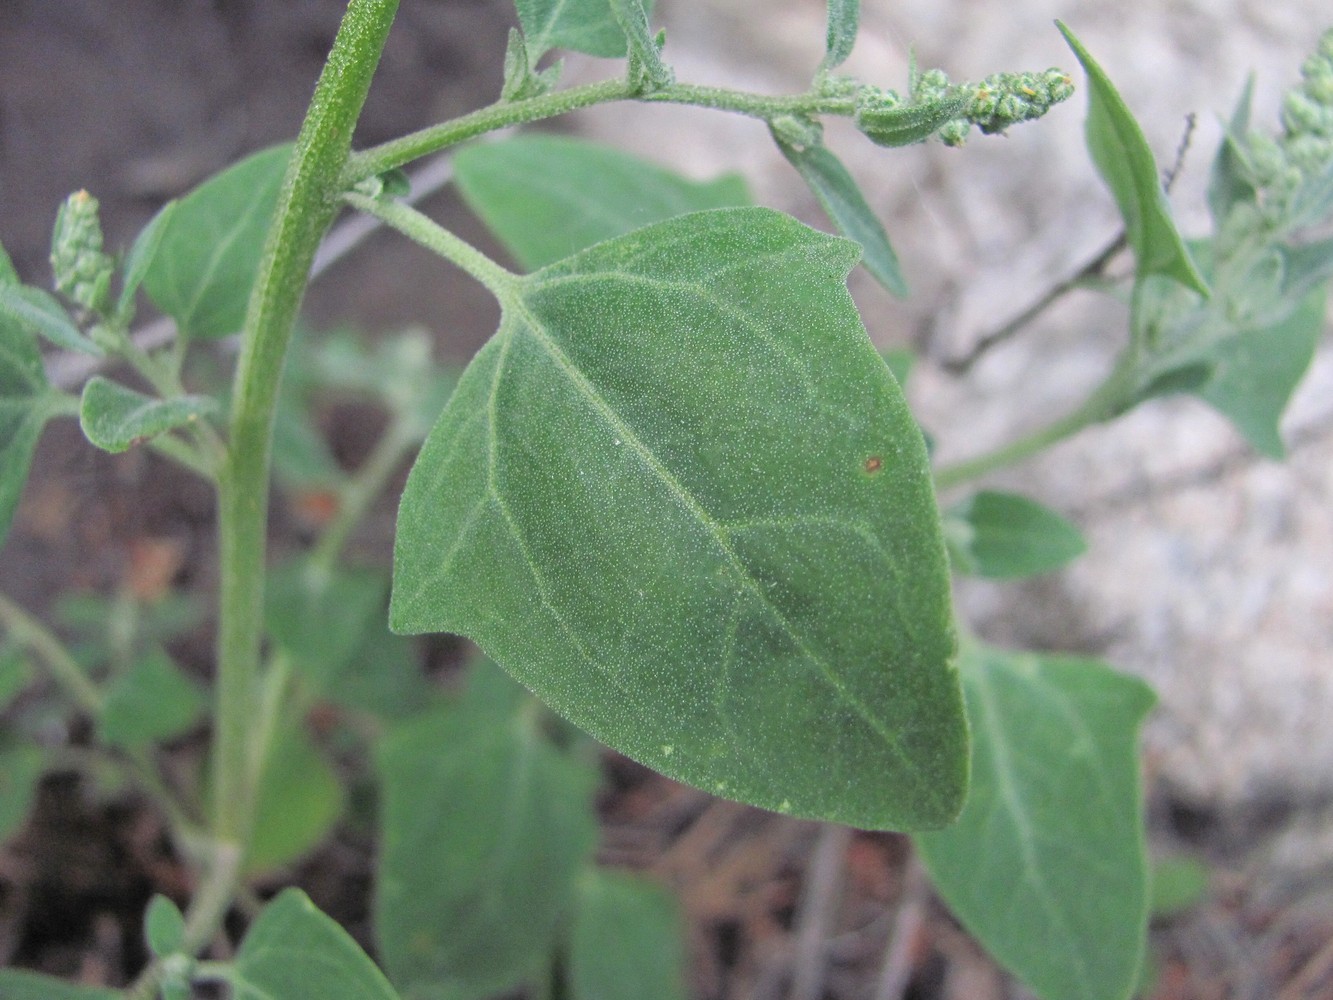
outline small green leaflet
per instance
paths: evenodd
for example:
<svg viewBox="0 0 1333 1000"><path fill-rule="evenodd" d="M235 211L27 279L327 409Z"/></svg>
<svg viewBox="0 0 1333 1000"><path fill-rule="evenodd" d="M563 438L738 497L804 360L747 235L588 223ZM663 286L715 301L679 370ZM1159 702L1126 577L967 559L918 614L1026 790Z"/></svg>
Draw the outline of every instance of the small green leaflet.
<svg viewBox="0 0 1333 1000"><path fill-rule="evenodd" d="M140 747L184 734L199 718L207 704L204 693L162 650L156 650L141 659L109 685L98 724L100 738L110 746Z"/></svg>
<svg viewBox="0 0 1333 1000"><path fill-rule="evenodd" d="M399 509L390 623L397 632L451 631L471 638L548 704L600 740L666 774L726 797L791 814L880 829L941 827L955 816L967 786L967 737L956 670L947 565L924 444L896 383L871 345L844 284L859 248L768 209L738 208L684 215L609 241L512 283L499 331L469 366L413 468Z"/></svg>
<svg viewBox="0 0 1333 1000"><path fill-rule="evenodd" d="M750 201L743 179L732 174L707 182L693 182L642 159L589 141L553 136L522 136L500 142L474 145L462 150L455 159L457 183L466 203L477 213L524 270L535 270L602 241L658 221L697 210L748 205Z"/></svg>
<svg viewBox="0 0 1333 1000"><path fill-rule="evenodd" d="M1161 184L1157 165L1143 132L1106 73L1065 25L1057 21L1058 27L1085 70L1089 80L1089 105L1086 123L1086 141L1094 163L1113 194L1125 223L1128 241L1135 255L1138 277L1157 274L1169 277L1207 297L1209 288L1194 263L1173 220Z"/></svg>
<svg viewBox="0 0 1333 1000"><path fill-rule="evenodd" d="M535 66L540 57L552 48L563 48L599 57L614 58L624 57L627 52L626 36L612 11L611 0L516 0L516 7L527 43L530 65ZM645 5L651 14L651 2Z"/></svg>
<svg viewBox="0 0 1333 1000"><path fill-rule="evenodd" d="M671 85L674 80L674 73L661 59L660 48L666 38L664 34L654 37L649 22L648 12L642 0L609 0L614 15L626 37L628 52L628 75L638 94L650 93Z"/></svg>
<svg viewBox="0 0 1333 1000"><path fill-rule="evenodd" d="M294 888L285 890L268 904L247 932L228 976L234 1000L397 1000L399 996L365 953L337 923L317 909L304 893Z"/></svg>
<svg viewBox="0 0 1333 1000"><path fill-rule="evenodd" d="M91 443L108 452L119 453L169 431L188 426L217 410L217 401L210 396L183 396L167 400L149 397L101 376L95 376L85 384L80 406L80 423L85 436Z"/></svg>
<svg viewBox="0 0 1333 1000"><path fill-rule="evenodd" d="M826 54L821 65L822 70L830 70L844 62L851 52L857 35L859 20L859 0L828 0L827 6Z"/></svg>
<svg viewBox="0 0 1333 1000"><path fill-rule="evenodd" d="M677 900L668 890L641 877L590 867L580 881L568 948L569 991L571 1000L686 1000L685 959L682 937L684 922Z"/></svg>
<svg viewBox="0 0 1333 1000"><path fill-rule="evenodd" d="M11 259L2 244L0 244L0 286L21 284Z"/></svg>
<svg viewBox="0 0 1333 1000"><path fill-rule="evenodd" d="M555 747L543 733L541 706L493 664L484 661L473 666L466 694L459 703L408 720L387 732L377 761L383 789L382 847L373 918L381 958L392 980L407 996L438 996L442 990L463 998L484 998L509 991L549 963L560 918L571 908L577 872L590 861L597 835L591 799L598 777L594 766Z"/></svg>
<svg viewBox="0 0 1333 1000"><path fill-rule="evenodd" d="M67 409L64 399L48 385L35 339L23 326L0 313L0 543L7 534L27 478L38 439L47 420Z"/></svg>
<svg viewBox="0 0 1333 1000"><path fill-rule="evenodd" d="M798 148L774 136L784 156L801 175L841 233L861 245L863 253L862 265L885 289L895 296L906 297L908 289L897 258L882 224L870 208L854 179L834 154L821 144Z"/></svg>
<svg viewBox="0 0 1333 1000"><path fill-rule="evenodd" d="M180 950L184 945L186 933L184 916L174 902L162 895L154 895L145 914L144 927L144 935L150 951L154 956L164 957Z"/></svg>
<svg viewBox="0 0 1333 1000"><path fill-rule="evenodd" d="M1136 980L1144 948L1149 900L1137 742L1139 727L1155 699L1149 687L1094 660L967 648L961 666L973 736L972 784L964 812L951 828L914 837L934 884L953 912L987 949L1044 1000L1126 1000Z"/></svg>
<svg viewBox="0 0 1333 1000"><path fill-rule="evenodd" d="M143 277L143 287L154 303L175 320L183 334L194 337L221 337L240 330L292 146L282 145L251 155L204 182L179 201L158 240L157 247Z"/></svg>
<svg viewBox="0 0 1333 1000"><path fill-rule="evenodd" d="M1217 344L1209 356L1213 364L1211 378L1194 392L1233 422L1255 450L1272 459L1283 459L1285 450L1279 431L1280 419L1292 395L1309 368L1324 327L1326 293L1322 287L1307 295L1295 311L1284 320L1266 329L1242 332Z"/></svg>
<svg viewBox="0 0 1333 1000"><path fill-rule="evenodd" d="M990 578L1019 578L1054 571L1085 552L1085 542L1076 528L1062 517L1037 503L1018 495L982 490L945 514L946 533L956 568L962 572Z"/></svg>

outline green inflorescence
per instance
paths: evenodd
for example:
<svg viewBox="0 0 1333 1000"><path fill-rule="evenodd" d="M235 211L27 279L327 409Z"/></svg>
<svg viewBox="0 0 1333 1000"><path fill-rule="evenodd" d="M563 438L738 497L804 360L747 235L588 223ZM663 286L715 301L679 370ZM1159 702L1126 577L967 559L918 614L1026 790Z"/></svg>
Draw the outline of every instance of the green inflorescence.
<svg viewBox="0 0 1333 1000"><path fill-rule="evenodd" d="M116 266L114 260L103 252L103 236L99 220L99 202L86 191L78 191L68 197L59 209L52 239L51 261L57 290L93 313L103 313L107 305L110 282Z"/></svg>
<svg viewBox="0 0 1333 1000"><path fill-rule="evenodd" d="M1302 82L1284 95L1281 113L1283 132L1275 138L1254 131L1243 137L1245 162L1250 182L1258 194L1257 203L1237 205L1228 221L1228 229L1233 230L1279 229L1302 222L1300 206L1310 187L1328 185L1333 168L1333 30L1328 30L1322 37L1314 53L1306 60L1301 69Z"/></svg>
<svg viewBox="0 0 1333 1000"><path fill-rule="evenodd" d="M1041 117L1054 105L1069 98L1075 92L1072 80L1064 70L1052 68L1041 72L1000 73L987 77L979 83L954 84L942 70L934 69L913 75L909 99L905 101L896 91L866 86L857 93L857 125L874 141L881 142L876 129L879 118L892 109L898 117L905 117L908 109L918 109L925 121L928 109L950 108L948 120L927 130L911 141L920 141L933 136L950 146L963 145L973 125L985 134L1000 134L1013 125Z"/></svg>

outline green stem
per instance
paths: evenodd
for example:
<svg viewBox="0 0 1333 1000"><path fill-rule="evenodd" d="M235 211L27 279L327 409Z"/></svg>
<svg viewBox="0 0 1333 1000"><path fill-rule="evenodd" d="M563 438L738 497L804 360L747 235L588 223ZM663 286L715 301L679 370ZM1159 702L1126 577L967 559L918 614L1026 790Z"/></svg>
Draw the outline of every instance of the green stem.
<svg viewBox="0 0 1333 1000"><path fill-rule="evenodd" d="M1090 426L1114 417L1125 409L1134 383L1134 366L1122 362L1112 373L1078 408L1051 423L987 454L938 470L934 477L936 490L941 492L1025 459Z"/></svg>
<svg viewBox="0 0 1333 1000"><path fill-rule="evenodd" d="M593 105L631 99L663 103L675 103L738 113L767 120L783 114L851 115L855 104L848 98L833 98L810 94L771 96L714 87L675 84L642 96L626 80L609 80L517 101L501 101L455 119L429 127L357 153L351 156L344 179L346 186L488 132L548 118Z"/></svg>
<svg viewBox="0 0 1333 1000"><path fill-rule="evenodd" d="M357 193L348 193L343 198L349 205L376 217L427 249L455 264L483 285L503 303L511 296L519 276L503 268L488 257L419 211L401 202L373 199Z"/></svg>
<svg viewBox="0 0 1333 1000"><path fill-rule="evenodd" d="M219 474L220 607L215 735L214 833L219 841L242 852L252 826L256 792L248 737L257 697L256 684L261 639L265 541L274 413L286 353L317 245L336 213L354 128L398 5L396 0L351 0L317 86L285 177L250 300L235 379L229 452ZM226 906L214 907L219 920Z"/></svg>
<svg viewBox="0 0 1333 1000"><path fill-rule="evenodd" d="M0 595L0 625L4 626L15 641L33 650L39 657L54 680L83 712L95 719L101 712L104 701L102 693L86 674L58 638L22 608L4 595Z"/></svg>
<svg viewBox="0 0 1333 1000"><path fill-rule="evenodd" d="M322 573L330 572L354 527L360 522L397 468L419 439L415 419L396 415L389 428L377 442L372 452L340 490L336 517L325 530L310 557L311 568Z"/></svg>
<svg viewBox="0 0 1333 1000"><path fill-rule="evenodd" d="M558 116L583 107L629 98L635 94L631 85L623 80L609 80L517 101L501 101L449 121L425 128L352 155L344 175L344 187L349 187L362 180L401 166L421 157L483 134L516 125Z"/></svg>

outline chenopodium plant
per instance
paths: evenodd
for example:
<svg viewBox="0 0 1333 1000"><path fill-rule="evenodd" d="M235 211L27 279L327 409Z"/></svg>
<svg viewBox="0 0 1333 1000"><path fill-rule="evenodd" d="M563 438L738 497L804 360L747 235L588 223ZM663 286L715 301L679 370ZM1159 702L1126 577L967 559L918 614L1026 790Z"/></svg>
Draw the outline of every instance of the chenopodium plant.
<svg viewBox="0 0 1333 1000"><path fill-rule="evenodd" d="M807 93L776 98L677 82L640 0L519 0L498 103L356 153L349 142L397 3L351 0L297 143L252 155L161 211L122 258L105 252L92 196L77 193L62 208L52 246L56 295L22 282L0 255L0 519L7 529L44 423L75 414L91 443L112 453L146 445L216 486L219 524L218 638L215 689L207 696L162 649L188 618L141 594L75 602L65 625L94 631L93 654L67 649L48 626L1 598L0 703L12 706L0 758L6 789L0 835L20 826L36 780L57 755L34 738L29 714L51 700L30 660L95 724L89 777L133 785L159 805L198 885L184 910L157 896L144 917L151 962L127 994L185 998L200 981L225 981L235 997L482 997L553 979L574 998L682 997L684 983L674 907L657 886L592 866L594 757L581 730L676 779L767 810L865 827L909 831L941 896L994 955L1046 1000L1127 998L1138 982L1148 905L1136 732L1153 699L1143 684L1084 657L1000 651L956 636L949 569L1003 578L1053 570L1083 550L1077 530L1030 499L983 490L940 512L936 496L1167 391L1192 391L1224 411L1262 452L1280 451L1276 420L1314 350L1333 245L1310 236L1333 212L1331 35L1307 66L1276 141L1250 131L1245 97L1213 169L1214 235L1189 244L1176 231L1148 143L1104 72L1062 26L1089 79L1088 147L1121 208L1134 261L1129 343L1110 376L1076 412L988 456L932 472L922 434L904 403L905 359L874 352L844 284L858 262L895 295L907 289L887 234L821 133L821 118L844 115L879 146L964 139L1038 117L1073 91L1064 72L1002 73L970 85L914 67L902 94L835 74L857 36L856 0L829 0L826 54ZM751 205L738 178L695 183L616 151L556 137L519 137L458 151L458 187L522 270L509 271L409 205L403 165L495 130L615 100L683 103L761 118L842 236ZM292 341L316 246L344 206L367 212L476 277L502 305L500 329L458 377L435 367L420 333L366 347L352 336ZM348 805L343 781L303 719L319 701L340 706L339 746L369 749L381 845L372 911L378 964L296 888L264 904L228 961L199 960L238 899L319 844ZM388 616L395 632L456 632L484 651L459 696L441 696L420 676L404 639L382 633L387 577L342 556L349 534L406 456L420 447L400 505ZM365 397L388 413L387 427L364 465L345 474L315 432L307 407L328 391ZM265 533L270 475L336 510L309 552L268 570ZM128 362L142 386L94 375L76 400L44 375L39 336L58 348ZM239 329L242 346L228 398L186 391L194 349ZM161 754L212 707L208 765L192 788L166 778ZM540 59L559 47L627 61L622 77L564 90ZM0 972L5 997L122 997L13 970ZM140 289L175 322L180 335L165 348L145 348L130 333Z"/></svg>

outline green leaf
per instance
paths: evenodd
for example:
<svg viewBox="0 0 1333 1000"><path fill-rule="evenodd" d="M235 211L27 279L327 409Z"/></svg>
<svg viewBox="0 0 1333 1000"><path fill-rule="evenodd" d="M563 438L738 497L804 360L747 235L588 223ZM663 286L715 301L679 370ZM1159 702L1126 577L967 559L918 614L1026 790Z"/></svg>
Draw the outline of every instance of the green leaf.
<svg viewBox="0 0 1333 1000"><path fill-rule="evenodd" d="M1128 242L1135 254L1138 277L1157 274L1169 277L1207 297L1209 288L1194 263L1175 224L1160 181L1157 164L1141 128L1102 68L1062 22L1056 23L1089 78L1089 104L1085 138L1094 164L1113 194L1125 223Z"/></svg>
<svg viewBox="0 0 1333 1000"><path fill-rule="evenodd" d="M518 282L497 333L470 365L412 469L399 512L390 623L397 632L449 631L468 636L555 709L604 743L678 780L763 808L870 828L921 828L949 823L961 804L966 784L967 740L956 671L947 564L923 441L897 386L871 345L844 284L858 249L769 209L721 209L673 219L596 246Z"/></svg>
<svg viewBox="0 0 1333 1000"><path fill-rule="evenodd" d="M177 203L143 279L143 287L154 303L175 320L182 334L195 337L220 337L236 332L241 327L291 149L290 145L281 145L251 155L204 182Z"/></svg>
<svg viewBox="0 0 1333 1000"><path fill-rule="evenodd" d="M373 912L382 961L392 980L408 995L426 997L447 989L462 997L484 997L511 989L528 976L553 947L558 919L571 903L577 872L589 861L597 836L590 798L598 777L594 767L558 751L542 733L539 706L491 663L479 663L472 672L467 693L460 703L406 722L387 733L377 760L383 789L381 862Z"/></svg>
<svg viewBox="0 0 1333 1000"><path fill-rule="evenodd" d="M1289 300L1299 300L1308 292L1325 283L1333 274L1333 237L1323 240L1297 246L1279 248L1282 261L1282 293Z"/></svg>
<svg viewBox="0 0 1333 1000"><path fill-rule="evenodd" d="M190 425L217 410L217 401L210 397L190 395L165 400L148 396L101 376L94 376L85 384L80 405L80 424L86 438L97 447L112 453L119 453L167 432Z"/></svg>
<svg viewBox="0 0 1333 1000"><path fill-rule="evenodd" d="M1148 686L1091 660L973 648L966 650L961 665L973 735L972 784L965 809L954 827L915 837L932 880L952 911L991 953L1045 1000L1125 1000L1134 984L1144 948L1149 895L1137 743L1138 727L1155 700Z"/></svg>
<svg viewBox="0 0 1333 1000"><path fill-rule="evenodd" d="M387 718L401 717L429 705L433 692L419 668L412 642L389 633L385 626L385 605L389 582L383 571L340 568L326 574L313 571L307 563L298 561L272 571L265 592L266 626L272 639L291 656L315 694L354 711L368 712Z"/></svg>
<svg viewBox="0 0 1333 1000"><path fill-rule="evenodd" d="M281 566L270 574L265 593L265 624L272 639L293 658L319 691L327 690L329 679L340 671L364 644L369 633L383 628L383 615L388 583L382 571L341 569L326 572L313 567L303 559Z"/></svg>
<svg viewBox="0 0 1333 1000"><path fill-rule="evenodd" d="M233 1000L376 1000L398 1000L398 994L351 937L336 922L318 910L302 891L288 888L268 904L247 933L236 956L230 978Z"/></svg>
<svg viewBox="0 0 1333 1000"><path fill-rule="evenodd" d="M529 64L535 66L539 58L550 49L558 47L604 58L620 58L627 54L626 36L612 12L610 0L516 0L516 7L527 43Z"/></svg>
<svg viewBox="0 0 1333 1000"><path fill-rule="evenodd" d="M20 743L0 748L0 843L17 833L26 821L32 805L38 782L44 769L45 755L41 748L32 744Z"/></svg>
<svg viewBox="0 0 1333 1000"><path fill-rule="evenodd" d="M205 708L206 700L201 688L180 670L168 655L158 650L141 659L109 686L99 722L100 738L108 744L129 747L139 747L182 735L196 723Z"/></svg>
<svg viewBox="0 0 1333 1000"><path fill-rule="evenodd" d="M57 347L101 357L105 352L81 332L62 305L49 293L31 286L0 283L0 322L17 325L20 330L43 337Z"/></svg>
<svg viewBox="0 0 1333 1000"><path fill-rule="evenodd" d="M184 917L176 904L162 894L153 895L145 915L145 939L152 954L157 957L165 957L181 950L184 944L186 930Z"/></svg>
<svg viewBox="0 0 1333 1000"><path fill-rule="evenodd" d="M569 987L571 1000L686 1000L685 959L682 937L684 921L675 897L665 888L639 877L595 868L587 870L580 882L577 906L572 923L569 946Z"/></svg>
<svg viewBox="0 0 1333 1000"><path fill-rule="evenodd" d="M906 297L908 290L898 260L883 226L870 208L855 181L835 155L821 144L799 148L778 139L778 145L784 156L801 175L841 233L861 245L863 252L862 264L883 287L895 296Z"/></svg>
<svg viewBox="0 0 1333 1000"><path fill-rule="evenodd" d="M124 993L114 989L76 985L47 976L15 969L0 969L0 996L7 1000L124 1000Z"/></svg>
<svg viewBox="0 0 1333 1000"><path fill-rule="evenodd" d="M470 146L459 153L454 162L459 192L525 270L536 270L601 241L625 234L644 225L704 209L745 205L750 202L743 180L733 174L708 182L695 182L628 154L583 140L551 136L524 136L496 143Z"/></svg>
<svg viewBox="0 0 1333 1000"><path fill-rule="evenodd" d="M255 826L246 860L247 871L251 874L268 872L298 859L321 843L343 812L345 796L341 782L324 755L317 749L299 726L291 725L279 730L259 787Z"/></svg>
<svg viewBox="0 0 1333 1000"><path fill-rule="evenodd" d="M1310 293L1289 317L1267 329L1243 332L1218 344L1209 355L1213 365L1211 377L1195 392L1232 422L1255 450L1270 458L1281 459L1286 454L1279 430L1280 419L1289 401L1311 364L1324 324L1326 293L1322 287Z"/></svg>
<svg viewBox="0 0 1333 1000"><path fill-rule="evenodd" d="M19 325L0 314L0 543L7 534L29 472L38 439L45 424L61 407L60 397L50 387L46 379L39 350L33 336Z"/></svg>
<svg viewBox="0 0 1333 1000"><path fill-rule="evenodd" d="M131 310L136 292L146 278L148 271L157 255L179 202L170 200L159 210L137 236L124 262L122 288L117 305L117 313L132 315Z"/></svg>
<svg viewBox="0 0 1333 1000"><path fill-rule="evenodd" d="M955 528L951 550L959 571L990 578L1018 578L1054 571L1085 552L1086 544L1076 528L1059 515L1037 503L1021 496L982 490L946 513L946 532L952 524Z"/></svg>
<svg viewBox="0 0 1333 1000"><path fill-rule="evenodd" d="M1243 145L1250 130L1250 121L1255 79L1252 73L1248 79L1225 131L1211 167L1207 198L1215 229L1220 231L1226 218L1237 204L1255 200L1256 192L1245 164Z"/></svg>
<svg viewBox="0 0 1333 1000"><path fill-rule="evenodd" d="M853 49L858 29L859 19L859 0L827 0L826 54L820 68L830 70L844 62Z"/></svg>

